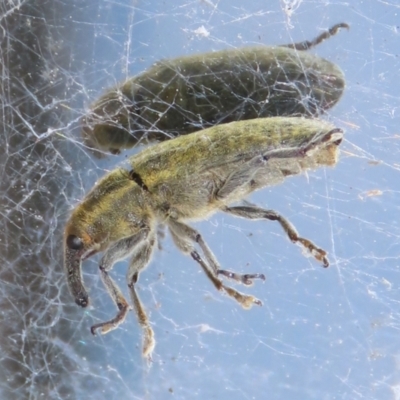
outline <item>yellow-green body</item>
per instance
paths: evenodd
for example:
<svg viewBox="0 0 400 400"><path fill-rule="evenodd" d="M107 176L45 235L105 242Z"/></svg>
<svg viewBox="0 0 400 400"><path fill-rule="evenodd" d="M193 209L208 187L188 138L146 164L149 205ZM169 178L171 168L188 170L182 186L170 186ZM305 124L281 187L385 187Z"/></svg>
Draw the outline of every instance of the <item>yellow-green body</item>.
<svg viewBox="0 0 400 400"><path fill-rule="evenodd" d="M279 159L272 158L264 168L254 174L254 179L246 185L238 188L221 201L216 194L230 175L251 159L272 149L286 147L298 147L305 143L318 132L331 130L335 127L329 123L314 119L275 117L277 118L257 119L220 125L198 132L154 145L131 157L128 164L118 168L103 177L83 201L74 211L67 226L66 231L80 237L88 237L88 243L103 243L106 238L107 244L133 234L143 223L156 220L163 222L170 214L179 219L202 219L219 209L223 203L228 204L241 199L254 190L279 183L289 175L297 174L308 168L316 168L323 165L335 165L337 157L337 145L332 143L321 148L311 156ZM129 170L135 171L141 178L148 189L142 189L137 183L129 178Z"/></svg>
<svg viewBox="0 0 400 400"><path fill-rule="evenodd" d="M194 132L221 123L265 117L295 115L316 116L335 105L342 95L345 87L345 78L340 68L331 62L310 53L283 46L268 47L260 46L206 53L160 61L146 71L111 89L94 104L91 111L83 118L83 134L86 144L102 151L109 151L116 153L125 148L130 148L140 142L161 141L177 136Z"/></svg>
<svg viewBox="0 0 400 400"><path fill-rule="evenodd" d="M94 335L97 330L106 333L116 328L125 320L131 306L109 274L113 266L118 260L130 257L127 279L133 307L144 332L143 356L150 357L155 344L154 333L135 289L140 273L148 264L157 239L156 228L159 223L167 226L176 246L184 253L190 255L200 266L217 289L223 291L245 308L250 308L253 304L262 305L261 301L253 296L242 293L222 282L219 275L249 285L255 279L266 279L263 274L240 274L221 269L211 250L198 232L185 223L189 220L204 219L214 212L221 211L243 218L278 221L291 241L298 243L326 267L330 264L324 251L309 240L300 236L292 225L279 213L252 205L230 206L234 202L239 201L255 190L282 182L287 176L297 174L307 169L322 166L332 166L337 162L338 146L342 139L342 131L324 121L295 117L275 117L249 120L220 125L154 145L132 157L124 164L103 177L92 190L73 211L65 228L65 268L70 289L78 305L85 307L89 304L89 297L83 283L81 268L81 261L100 251L104 251L99 267L103 283L118 309L117 315L110 320L93 325L91 330Z"/></svg>

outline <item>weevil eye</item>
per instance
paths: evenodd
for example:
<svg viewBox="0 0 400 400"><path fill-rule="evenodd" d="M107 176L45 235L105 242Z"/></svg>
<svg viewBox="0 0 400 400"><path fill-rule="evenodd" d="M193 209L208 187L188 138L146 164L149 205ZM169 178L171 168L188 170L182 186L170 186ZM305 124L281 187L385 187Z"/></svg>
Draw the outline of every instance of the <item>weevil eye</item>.
<svg viewBox="0 0 400 400"><path fill-rule="evenodd" d="M81 250L83 247L83 241L78 237L74 235L69 235L66 240L67 247L73 250Z"/></svg>

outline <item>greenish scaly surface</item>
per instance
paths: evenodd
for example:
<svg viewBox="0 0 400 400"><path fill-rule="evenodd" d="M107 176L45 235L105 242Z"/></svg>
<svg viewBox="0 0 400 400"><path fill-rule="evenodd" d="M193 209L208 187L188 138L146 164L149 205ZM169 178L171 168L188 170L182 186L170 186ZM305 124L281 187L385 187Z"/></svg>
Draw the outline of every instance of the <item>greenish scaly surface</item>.
<svg viewBox="0 0 400 400"><path fill-rule="evenodd" d="M180 135L191 133L221 123L265 117L296 115L316 116L335 105L342 95L345 85L344 75L340 68L334 64L313 54L284 47L251 47L239 49L219 51L160 61L143 73L110 90L93 105L91 113L85 117L83 132L87 144L101 150L117 152L124 148L129 148L141 141L161 141Z"/></svg>
<svg viewBox="0 0 400 400"><path fill-rule="evenodd" d="M192 177L198 176L206 171L214 168L225 167L227 175L239 165L257 155L268 150L281 147L297 147L311 139L317 132L330 130L334 128L332 124L319 120L300 118L277 117L275 118L264 118L218 125L199 132L184 136L149 147L143 151L129 159L131 166L142 177L149 189L160 182L165 183L179 180L190 181Z"/></svg>
<svg viewBox="0 0 400 400"><path fill-rule="evenodd" d="M130 167L119 167L103 177L82 202L74 210L69 223L76 236L100 239L106 237L111 241L130 235L144 220L148 221L154 217L162 219L168 215L167 210L173 209L176 215L183 219L202 218L217 210L221 205L216 198L215 194L233 172L239 171L246 162L270 150L280 148L296 148L308 142L318 133L330 131L335 128L332 124L319 120L296 117L276 117L235 122L216 126L151 146L129 159ZM226 199L225 204L238 200L254 190L281 182L289 175L297 174L308 168L316 168L323 165L335 165L337 158L337 143L328 143L319 147L311 156L276 159L269 160L262 170L262 175L257 178L259 183L253 187L248 187ZM130 168L139 176L148 189L145 190L136 182L128 177Z"/></svg>

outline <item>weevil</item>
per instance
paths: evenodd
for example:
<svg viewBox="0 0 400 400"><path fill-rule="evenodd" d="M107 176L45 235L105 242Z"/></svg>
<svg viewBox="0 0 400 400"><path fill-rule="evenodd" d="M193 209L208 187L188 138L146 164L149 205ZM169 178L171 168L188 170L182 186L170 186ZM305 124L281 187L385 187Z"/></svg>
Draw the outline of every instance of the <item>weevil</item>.
<svg viewBox="0 0 400 400"><path fill-rule="evenodd" d="M89 296L83 282L81 267L82 262L98 252L104 252L99 265L101 278L108 292L118 309L117 315L108 321L96 324L91 328L93 335L98 331L104 334L118 327L126 318L130 305L113 279L109 275L114 264L120 260L130 257L127 280L133 308L144 331L143 356L150 357L155 344L154 334L143 306L136 291L139 274L149 263L157 240L157 226L161 224L167 227L178 249L196 261L216 288L235 300L246 309L254 304L261 305L261 301L253 296L242 293L224 283L220 278L224 277L249 286L254 279L265 279L263 273L241 274L223 269L199 232L188 225L186 221L205 219L218 210L242 218L277 221L291 241L300 245L326 267L330 264L326 252L311 241L300 236L292 224L278 212L247 204L232 205L256 190L279 183L289 176L298 174L307 169L335 165L343 135L340 129L327 122L299 117L274 117L235 122L216 126L194 133L156 144L131 157L127 163L110 172L101 179L73 211L65 227L64 245L65 251L65 270L70 290L77 304L83 308L89 305Z"/></svg>
<svg viewBox="0 0 400 400"><path fill-rule="evenodd" d="M160 61L143 73L110 90L93 105L91 110L83 119L82 132L85 144L92 148L117 154L124 148L131 148L139 142L160 141L192 132L218 124L261 117L296 115L316 116L335 105L342 95L345 85L345 78L340 68L332 63L306 51L333 35L341 28L350 28L347 24L341 22L311 41L271 47L264 46L250 47L201 54Z"/></svg>

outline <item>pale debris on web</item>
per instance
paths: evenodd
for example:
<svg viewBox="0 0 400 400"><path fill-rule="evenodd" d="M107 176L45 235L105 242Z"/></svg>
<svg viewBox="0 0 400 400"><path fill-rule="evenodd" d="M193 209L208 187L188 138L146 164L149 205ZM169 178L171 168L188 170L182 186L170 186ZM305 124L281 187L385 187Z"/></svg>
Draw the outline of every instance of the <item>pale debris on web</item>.
<svg viewBox="0 0 400 400"><path fill-rule="evenodd" d="M281 0L283 10L286 15L287 19L288 28L292 29L295 26L292 23L291 19L293 15L297 10L300 6L303 1L304 0Z"/></svg>

